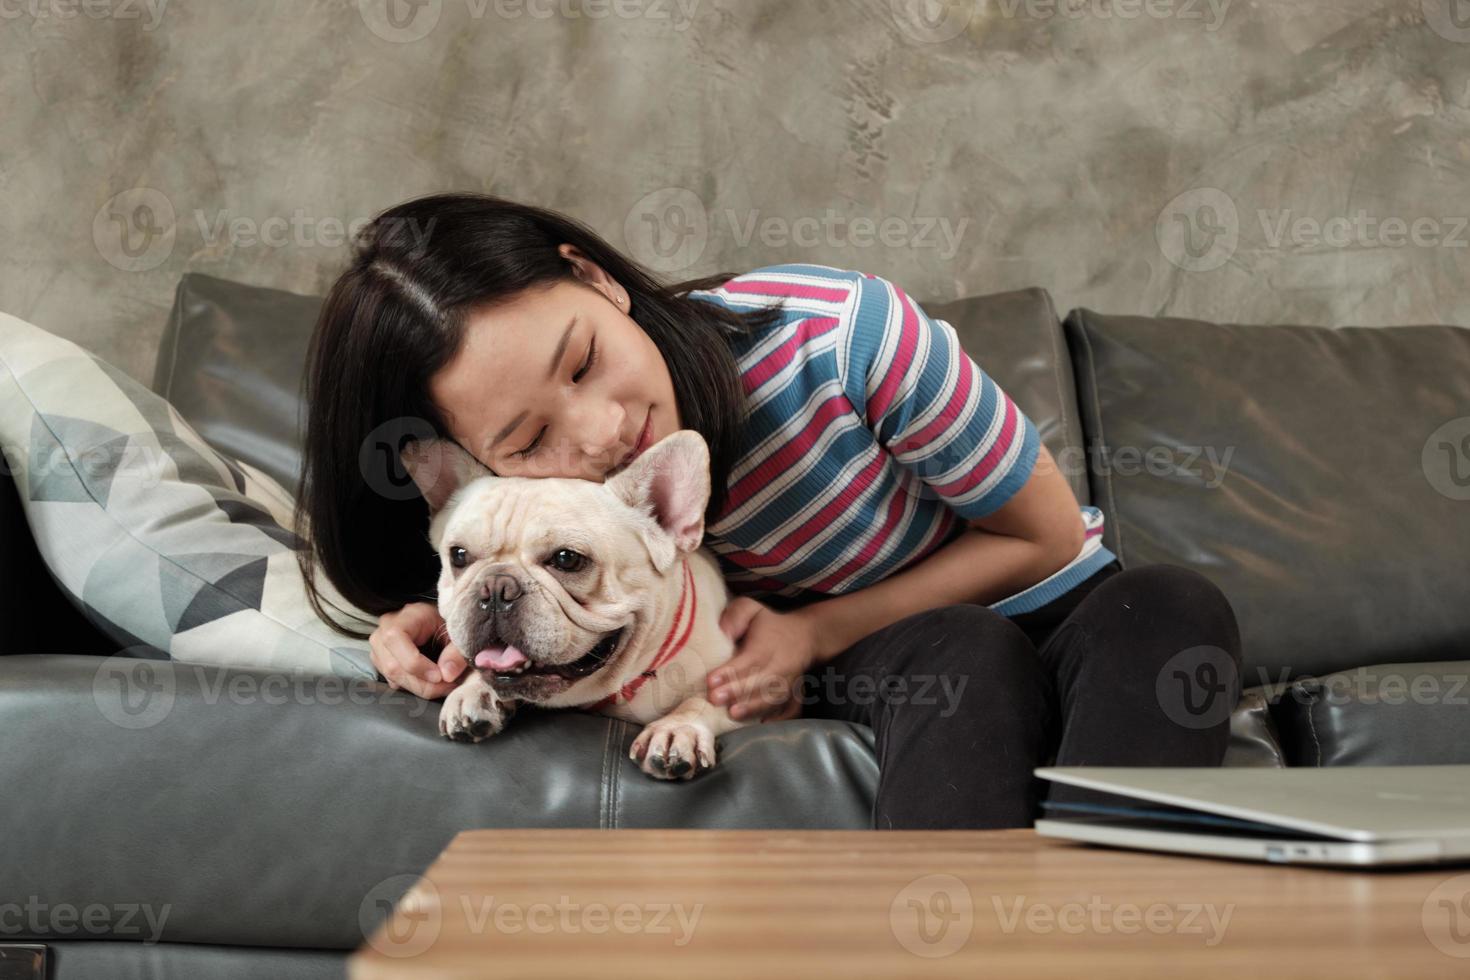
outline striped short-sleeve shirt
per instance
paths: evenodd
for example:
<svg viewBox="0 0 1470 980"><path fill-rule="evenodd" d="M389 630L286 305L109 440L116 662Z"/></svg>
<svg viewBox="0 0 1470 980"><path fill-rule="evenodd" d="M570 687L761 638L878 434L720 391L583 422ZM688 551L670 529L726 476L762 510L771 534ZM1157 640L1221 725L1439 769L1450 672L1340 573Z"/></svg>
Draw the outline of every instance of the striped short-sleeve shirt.
<svg viewBox="0 0 1470 980"><path fill-rule="evenodd" d="M741 452L731 470L726 505L706 529L705 546L715 553L734 595L750 595L781 609L869 586L918 561L965 530L966 522L995 512L1027 482L1038 456L1040 441L1036 426L962 348L951 324L930 317L895 284L878 276L814 264L780 264L738 275L715 289L690 291L690 298L744 311L782 301L785 310L774 325L731 342L749 405ZM989 606L1006 616L1029 612L1062 595L1116 558L1102 543L1103 514L1096 506L1082 505L1085 541L1070 563L1045 579Z"/></svg>

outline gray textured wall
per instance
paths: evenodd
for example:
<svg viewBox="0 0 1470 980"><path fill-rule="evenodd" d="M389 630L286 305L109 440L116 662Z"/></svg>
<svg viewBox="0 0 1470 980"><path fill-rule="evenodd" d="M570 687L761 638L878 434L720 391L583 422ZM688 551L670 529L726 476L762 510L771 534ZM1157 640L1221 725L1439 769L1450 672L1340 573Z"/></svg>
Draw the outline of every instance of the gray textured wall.
<svg viewBox="0 0 1470 980"><path fill-rule="evenodd" d="M410 195L474 188L571 212L672 279L787 260L817 262L888 275L922 300L1044 285L1059 306L1269 323L1470 323L1470 1L1338 0L1329 4L1211 0L1028 0L808 2L789 0L322 0L0 0L0 308L78 341L146 382L177 278L186 270L320 294L346 256L342 228Z"/></svg>

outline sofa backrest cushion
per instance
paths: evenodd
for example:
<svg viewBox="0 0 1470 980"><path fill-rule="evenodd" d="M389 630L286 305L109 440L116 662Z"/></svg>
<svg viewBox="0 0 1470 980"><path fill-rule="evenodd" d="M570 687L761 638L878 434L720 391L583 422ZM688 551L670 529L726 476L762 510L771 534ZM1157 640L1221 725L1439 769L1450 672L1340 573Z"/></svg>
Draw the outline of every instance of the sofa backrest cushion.
<svg viewBox="0 0 1470 980"><path fill-rule="evenodd" d="M323 298L230 281L198 273L186 273L176 288L174 304L158 352L152 389L169 401L210 445L271 475L294 496L298 488L304 419L301 387L307 347Z"/></svg>
<svg viewBox="0 0 1470 980"><path fill-rule="evenodd" d="M1104 540L1126 568L1160 561L1191 567L1212 579L1232 601L1240 623L1248 686L1368 664L1463 659L1470 620L1470 330L1452 326L1338 327L1215 324L1192 319L1111 315L1078 308L1066 317L1065 330L1077 373L1094 498L1107 516Z"/></svg>
<svg viewBox="0 0 1470 980"><path fill-rule="evenodd" d="M159 350L153 385L210 444L269 473L294 493L299 483L302 424L301 388L307 347L323 299L198 274L186 273L178 285L169 323ZM1081 452L1081 425L1075 401L1074 383L1057 313L1046 290L1035 288L919 305L932 316L950 322L967 352L1016 402L1037 427L1043 442L1066 472L1080 503L1092 503Z"/></svg>

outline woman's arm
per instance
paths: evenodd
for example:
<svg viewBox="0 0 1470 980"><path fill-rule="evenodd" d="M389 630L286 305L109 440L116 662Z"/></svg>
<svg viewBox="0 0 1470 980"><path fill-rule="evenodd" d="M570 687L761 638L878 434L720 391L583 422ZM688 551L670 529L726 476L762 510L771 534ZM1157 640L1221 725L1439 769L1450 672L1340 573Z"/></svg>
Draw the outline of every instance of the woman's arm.
<svg viewBox="0 0 1470 980"><path fill-rule="evenodd" d="M809 604L787 613L808 621L817 644L814 654L817 663L825 662L863 638L915 612L952 604L969 603L988 605L1033 585L1067 565L1082 548L1085 532L1078 501L1044 444L1028 481L1003 506L985 517L968 522L971 533L963 534L915 564L870 586Z"/></svg>

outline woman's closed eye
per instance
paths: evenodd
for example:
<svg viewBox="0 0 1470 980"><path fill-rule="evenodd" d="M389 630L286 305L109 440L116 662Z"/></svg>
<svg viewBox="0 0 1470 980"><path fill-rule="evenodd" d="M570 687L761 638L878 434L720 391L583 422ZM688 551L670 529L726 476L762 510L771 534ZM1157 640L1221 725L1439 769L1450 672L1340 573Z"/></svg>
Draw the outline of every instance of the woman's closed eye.
<svg viewBox="0 0 1470 980"><path fill-rule="evenodd" d="M591 369L597 361L598 353L595 336L590 344L588 356L584 364L573 377L573 383L579 382ZM521 457L529 456L538 446L546 430L543 426L532 443L520 451L512 454Z"/></svg>

